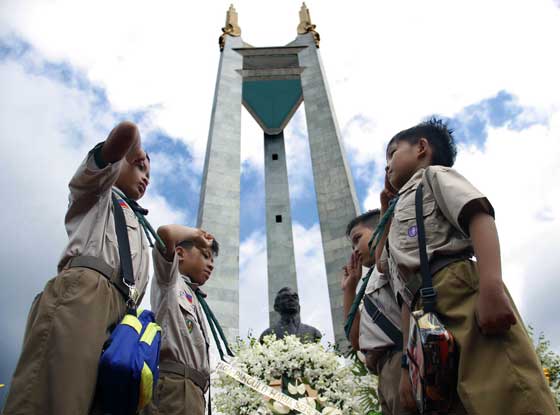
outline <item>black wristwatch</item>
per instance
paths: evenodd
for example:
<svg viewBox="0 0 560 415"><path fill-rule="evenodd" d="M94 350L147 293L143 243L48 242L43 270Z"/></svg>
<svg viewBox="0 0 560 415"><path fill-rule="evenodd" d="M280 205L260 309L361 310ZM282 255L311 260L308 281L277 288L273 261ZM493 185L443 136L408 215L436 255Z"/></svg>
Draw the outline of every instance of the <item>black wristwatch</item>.
<svg viewBox="0 0 560 415"><path fill-rule="evenodd" d="M401 362L401 368L406 369L408 369L409 368L408 357L405 351L402 355Z"/></svg>

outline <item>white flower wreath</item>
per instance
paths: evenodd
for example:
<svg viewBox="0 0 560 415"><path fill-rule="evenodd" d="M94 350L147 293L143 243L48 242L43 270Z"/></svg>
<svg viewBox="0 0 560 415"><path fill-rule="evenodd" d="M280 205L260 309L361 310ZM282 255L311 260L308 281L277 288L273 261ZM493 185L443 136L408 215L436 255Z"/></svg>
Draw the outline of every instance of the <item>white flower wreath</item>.
<svg viewBox="0 0 560 415"><path fill-rule="evenodd" d="M253 338L246 341L238 341L234 348L235 357L231 363L240 370L278 389L283 389L283 393L297 400L302 400L323 414L330 415L375 413L377 403L375 396L377 378L358 369L353 361L340 355L331 348L326 349L319 343L301 343L296 336L287 336L278 341L274 335L263 338L263 345ZM291 414L295 413L280 403L266 398L221 372L212 382L214 388L213 401L216 411L225 414ZM369 408L364 408L364 394L370 394L367 399Z"/></svg>

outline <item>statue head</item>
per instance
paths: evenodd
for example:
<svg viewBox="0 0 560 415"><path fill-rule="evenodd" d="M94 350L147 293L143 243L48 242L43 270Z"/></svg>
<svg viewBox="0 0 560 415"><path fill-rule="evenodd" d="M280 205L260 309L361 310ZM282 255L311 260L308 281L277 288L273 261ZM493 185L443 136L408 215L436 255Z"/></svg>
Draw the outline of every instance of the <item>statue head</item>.
<svg viewBox="0 0 560 415"><path fill-rule="evenodd" d="M299 314L300 310L299 297L296 291L288 287L284 287L277 293L274 304L274 310L282 315L287 315Z"/></svg>
<svg viewBox="0 0 560 415"><path fill-rule="evenodd" d="M312 342L319 341L322 336L319 330L312 326L301 323L300 318L300 310L299 297L297 293L294 289L287 287L283 287L276 295L274 303L274 309L281 317L279 321L264 331L259 338L262 343L263 337L272 334L276 335L276 339L281 339L288 335L295 335L303 342Z"/></svg>

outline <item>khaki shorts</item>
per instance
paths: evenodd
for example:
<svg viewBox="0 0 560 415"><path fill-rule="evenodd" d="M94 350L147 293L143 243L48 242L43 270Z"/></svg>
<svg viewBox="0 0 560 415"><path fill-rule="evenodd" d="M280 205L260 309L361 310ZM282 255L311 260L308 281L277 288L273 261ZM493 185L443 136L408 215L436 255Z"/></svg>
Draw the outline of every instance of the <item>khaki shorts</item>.
<svg viewBox="0 0 560 415"><path fill-rule="evenodd" d="M394 352L388 351L380 360L378 364L378 394L379 402L383 415L408 415L417 414L416 410L412 412L401 409L399 395L399 386L401 374L401 363L402 351Z"/></svg>
<svg viewBox="0 0 560 415"><path fill-rule="evenodd" d="M154 398L151 404L147 406L142 413L144 415L205 415L205 399L202 390L189 379L180 376L172 373L166 373L160 375Z"/></svg>
<svg viewBox="0 0 560 415"><path fill-rule="evenodd" d="M468 414L473 415L552 415L558 413L533 345L512 300L517 321L504 336L483 336L475 320L475 307L478 296L479 279L476 264L468 259L451 264L440 271L433 278L433 285L437 292L437 311L447 329L451 331L459 347L459 360L457 393Z"/></svg>
<svg viewBox="0 0 560 415"><path fill-rule="evenodd" d="M109 336L110 329L121 320L126 310L123 298L107 279L96 271L84 268L74 268L64 271L47 283L43 292L34 302L29 315L21 354L15 370L4 410L4 415L84 415L89 413L93 405L99 360L103 344Z"/></svg>

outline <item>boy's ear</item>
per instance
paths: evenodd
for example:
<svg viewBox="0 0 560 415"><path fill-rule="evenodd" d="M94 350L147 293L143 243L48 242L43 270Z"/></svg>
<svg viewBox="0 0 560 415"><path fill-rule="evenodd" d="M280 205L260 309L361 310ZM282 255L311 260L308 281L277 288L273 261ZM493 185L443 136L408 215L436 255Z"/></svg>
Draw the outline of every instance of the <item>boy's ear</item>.
<svg viewBox="0 0 560 415"><path fill-rule="evenodd" d="M182 261L184 257L184 250L181 246L177 246L175 249L175 253L177 254L179 262L180 261Z"/></svg>
<svg viewBox="0 0 560 415"><path fill-rule="evenodd" d="M425 138L420 138L417 144L418 146L418 154L419 158L423 158L431 155L431 149L428 140Z"/></svg>

